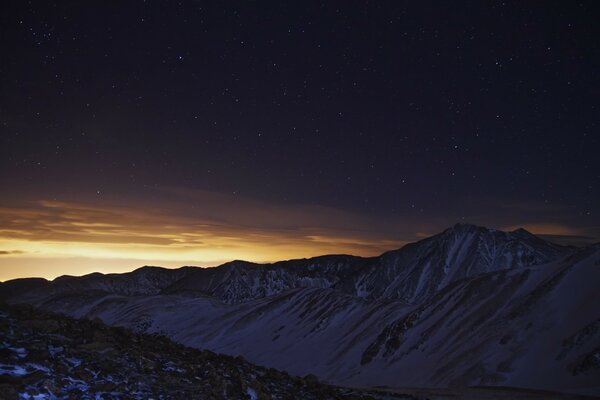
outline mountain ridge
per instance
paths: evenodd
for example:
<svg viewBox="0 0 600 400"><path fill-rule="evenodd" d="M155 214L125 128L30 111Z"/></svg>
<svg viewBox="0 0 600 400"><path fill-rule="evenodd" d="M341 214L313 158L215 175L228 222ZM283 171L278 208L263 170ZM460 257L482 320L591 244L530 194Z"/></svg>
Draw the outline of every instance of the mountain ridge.
<svg viewBox="0 0 600 400"><path fill-rule="evenodd" d="M187 268L176 270L145 268L127 274L76 278L54 284L32 281L31 290L7 296L9 303L26 303L79 318L99 318L106 323L145 333L164 335L185 345L235 356L241 355L252 362L301 375L311 373L328 382L343 385L384 386L392 387L421 386L438 387L483 385L518 386L599 395L600 360L600 317L593 305L600 303L597 285L600 274L600 245L576 248L549 243L524 230L504 232L460 223L431 237L370 258L335 255L265 264L234 261L215 268ZM23 285L22 281L7 285Z"/></svg>
<svg viewBox="0 0 600 400"><path fill-rule="evenodd" d="M575 249L570 246L561 246L545 241L521 228L509 233L465 223L458 223L436 235L372 257L363 257L343 254L328 255L266 263L255 263L242 260L234 260L215 267L182 267L175 269L145 266L123 274L90 274L79 277L63 276L47 282L46 286L63 286L64 291L72 282L80 287L82 281L92 285L95 278L98 288L114 293L134 294L171 293L179 291L198 292L221 298L225 302L241 302L282 292L295 287L331 287L360 297L377 298L400 298L405 301L417 303L424 300L452 281L487 271L543 263L567 254ZM472 240L471 246L476 246L483 241L500 242L500 246L509 247L518 243L530 242L527 246L517 249L503 249L511 257L503 259L509 265L502 265L502 255L489 254L485 264L478 257L453 271L448 271L449 260L442 260L444 252L451 253L455 248L435 248L437 244L452 241L465 243L465 236ZM421 261L411 266L406 265L406 254L427 246L427 242L435 247L422 249ZM129 281L133 287L115 287L115 280ZM144 283L135 283L136 278L145 279L144 275L151 275ZM0 284L8 289L14 280ZM21 281L18 285L26 291L26 281ZM34 286L37 291L45 284L38 282ZM535 247L543 248L543 252L533 251ZM513 254L525 256L515 260ZM460 250L474 252L475 248ZM486 265L485 269L473 265ZM461 254L447 254L456 257ZM428 287L421 286L427 281ZM225 281L231 281L228 287Z"/></svg>

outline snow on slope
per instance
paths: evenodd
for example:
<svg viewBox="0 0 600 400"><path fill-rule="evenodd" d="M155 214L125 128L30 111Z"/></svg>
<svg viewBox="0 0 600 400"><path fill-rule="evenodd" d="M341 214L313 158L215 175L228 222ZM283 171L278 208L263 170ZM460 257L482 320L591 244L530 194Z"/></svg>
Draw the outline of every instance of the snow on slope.
<svg viewBox="0 0 600 400"><path fill-rule="evenodd" d="M600 248L590 248L560 261L545 265L514 270L506 270L482 275L457 282L418 307L405 316L387 325L366 350L361 361L364 367L355 379L368 384L409 385L496 385L534 387L566 391L600 393L600 303L599 279L600 275Z"/></svg>
<svg viewBox="0 0 600 400"><path fill-rule="evenodd" d="M350 374L345 365L353 367L354 373L360 369L360 360L366 343L376 337L384 326L404 314L411 307L396 301L368 301L341 293L331 289L305 289L294 289L283 294L240 304L227 304L210 297L191 297L179 294L131 297L111 294L84 298L78 295L63 296L45 304L46 308L76 317L99 318L111 325L121 326L148 333L162 334L184 344L230 355L241 355L258 364L282 369L296 375L316 374L327 380Z"/></svg>
<svg viewBox="0 0 600 400"><path fill-rule="evenodd" d="M350 385L427 386L466 385L512 385L578 392L600 393L596 383L600 378L600 322L597 308L600 249L592 247L578 251L548 243L524 231L502 232L466 225L457 225L435 236L374 258L331 256L261 265L236 261L217 268L180 270L181 279L162 278L148 288L142 271L117 284L118 275L108 279L71 278L66 290L59 281L40 288L38 282L30 293L12 297L12 301L25 301L74 316L99 317L109 324L125 326L141 331L165 334L184 344L233 355L240 354L257 364L283 369L295 374L313 373L332 382ZM83 280L82 290L78 290L77 279Z"/></svg>
<svg viewBox="0 0 600 400"><path fill-rule="evenodd" d="M192 292L197 292L209 295L220 299L226 303L238 303L279 294L294 288L329 288L334 287L348 278L351 274L359 272L371 259L344 255L332 255L312 258L279 262L272 264L258 264L241 261L234 261L215 268L197 269L192 273L164 290L163 293Z"/></svg>
<svg viewBox="0 0 600 400"><path fill-rule="evenodd" d="M539 266L493 272L455 282L421 305L410 305L397 300L368 300L329 289L294 289L282 294L239 304L226 304L214 298L177 293L135 297L107 294L93 299L75 295L63 296L45 304L48 308L75 316L98 317L110 324L128 327L146 332L164 334L184 344L232 355L241 354L253 363L286 370L299 375L313 373L331 382L348 385L400 387L404 386L491 385L531 387L564 391L598 393L600 344L599 313L600 295L597 288L600 265L600 249L588 249L554 263Z"/></svg>
<svg viewBox="0 0 600 400"><path fill-rule="evenodd" d="M410 244L400 249L386 253L381 256L355 279L356 293L360 293L372 298L396 298L416 304L427 300L441 289L455 281L483 273L507 269L515 269L550 262L566 256L572 249L546 242L523 230L508 232L492 230L467 224L457 224L442 233L416 243Z"/></svg>

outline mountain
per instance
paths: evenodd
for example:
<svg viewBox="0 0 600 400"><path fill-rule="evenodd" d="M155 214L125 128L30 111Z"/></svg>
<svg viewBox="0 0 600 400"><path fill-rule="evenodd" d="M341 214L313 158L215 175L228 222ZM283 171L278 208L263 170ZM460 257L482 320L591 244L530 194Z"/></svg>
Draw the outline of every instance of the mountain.
<svg viewBox="0 0 600 400"><path fill-rule="evenodd" d="M163 293L197 292L219 299L226 303L234 304L282 293L291 289L300 288L331 288L339 285L361 271L371 260L358 257L342 255L331 255L299 260L294 260L279 262L272 264L258 264L242 261L234 261L215 268L199 269L192 272L183 279L166 288Z"/></svg>
<svg viewBox="0 0 600 400"><path fill-rule="evenodd" d="M354 294L369 298L399 299L416 304L427 300L441 289L456 281L484 273L507 269L517 269L549 262L565 256L570 253L572 249L547 242L522 229L511 232L504 232L466 224L458 224L437 235L394 251L383 254L354 280Z"/></svg>
<svg viewBox="0 0 600 400"><path fill-rule="evenodd" d="M573 249L544 241L522 229L512 232L503 232L465 224L458 224L438 235L373 258L362 258L350 256L325 256L302 260L295 260L263 265L239 261L228 263L216 268L197 270L164 291L172 293L185 290L201 292L229 303L237 303L281 293L294 288L332 288L351 295L371 299L399 299L412 303L419 303L429 298L440 289L457 280L483 273L509 268L514 269L548 262L569 254Z"/></svg>
<svg viewBox="0 0 600 400"><path fill-rule="evenodd" d="M397 299L414 304L422 302L452 282L482 273L505 269L514 269L540 264L561 258L572 252L573 248L548 243L522 229L511 232L503 232L467 224L458 224L435 236L373 258L366 258L344 255L334 255L278 262L271 264L259 264L242 261L233 261L214 268L201 268L185 267L174 270L155 267L144 267L129 273L104 275L97 273L79 277L60 277L41 288L36 282L35 298L46 297L85 290L128 295L149 295L161 293L195 293L217 298L226 303L234 304L282 293L295 288L329 288L358 297L369 299ZM5 286L15 285L16 281L8 281Z"/></svg>
<svg viewBox="0 0 600 400"><path fill-rule="evenodd" d="M358 400L417 399L408 395L335 387L319 382L315 376L294 377L282 372L252 365L240 357L231 357L181 346L163 337L134 334L123 329L111 328L98 321L78 320L25 307L12 307L0 306L0 339L2 343L2 363L0 367L0 398L5 399L150 399L269 399L274 398L331 399L350 398Z"/></svg>
<svg viewBox="0 0 600 400"><path fill-rule="evenodd" d="M117 274L109 274L93 273L81 277L67 276L61 276L50 282L42 278L16 279L2 283L2 294L0 300L21 293L30 292L34 290L39 291L45 295L56 295L76 291L94 291L135 296L140 295L151 295L160 293L163 289L183 278L189 273L196 269L192 267L184 267L177 269L169 269L158 267L145 266L129 273Z"/></svg>
<svg viewBox="0 0 600 400"><path fill-rule="evenodd" d="M251 362L288 371L299 376L312 373L329 382L346 385L402 387L407 386L437 387L482 385L526 387L578 393L600 393L600 326L598 280L600 273L600 246L578 249L551 244L523 230L503 232L460 223L439 234L377 257L328 256L263 265L236 261L211 269L185 268L179 270L143 269L121 275L97 275L33 283L30 290L8 296L10 303L24 302L77 317L99 318L109 324L149 333L163 334L182 344L235 356L242 355ZM0 285L0 292L17 284L13 281ZM146 275L162 277L158 279L145 279ZM151 280L155 285L140 284Z"/></svg>
<svg viewBox="0 0 600 400"><path fill-rule="evenodd" d="M396 382L399 375L404 382L408 377L414 384L455 385L498 385L554 388L563 391L576 391L581 387L597 392L600 375L600 324L598 282L600 270L600 247L583 250L553 263L516 270L504 270L480 275L457 282L438 293L428 301L412 309L400 318L386 325L362 354L359 378L366 382Z"/></svg>

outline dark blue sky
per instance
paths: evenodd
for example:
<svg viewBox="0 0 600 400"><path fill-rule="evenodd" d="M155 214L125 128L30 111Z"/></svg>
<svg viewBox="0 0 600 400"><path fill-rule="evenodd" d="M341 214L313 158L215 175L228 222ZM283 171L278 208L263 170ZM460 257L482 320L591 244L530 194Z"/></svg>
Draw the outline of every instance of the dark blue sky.
<svg viewBox="0 0 600 400"><path fill-rule="evenodd" d="M600 7L597 2L563 1L382 2L378 1L274 2L131 1L110 5L105 2L16 1L2 4L0 180L12 205L27 200L72 198L99 203L107 198L136 207L148 191L167 186L240 196L278 204L304 204L324 206L376 218L409 220L414 232L420 231L419 221L439 221L440 226L458 219L500 227L518 225L538 226L539 233L600 237L599 74Z"/></svg>

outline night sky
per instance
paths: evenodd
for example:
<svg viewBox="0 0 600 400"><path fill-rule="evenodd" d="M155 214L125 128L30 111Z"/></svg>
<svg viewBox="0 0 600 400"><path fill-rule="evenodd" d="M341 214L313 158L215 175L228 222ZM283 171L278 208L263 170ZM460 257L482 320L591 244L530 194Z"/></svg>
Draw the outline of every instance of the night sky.
<svg viewBox="0 0 600 400"><path fill-rule="evenodd" d="M337 253L373 255L438 232L459 221L502 229L524 227L553 241L582 245L600 240L600 22L600 4L594 1L494 2L302 1L222 2L180 1L74 2L12 1L1 5L0 185L0 278L130 270L141 265L213 265L236 258L263 261Z"/></svg>

